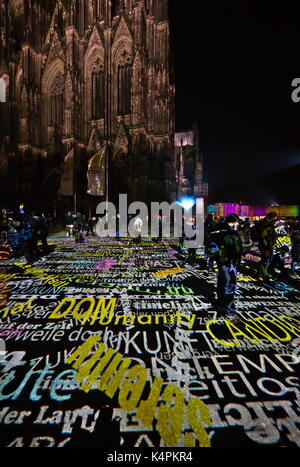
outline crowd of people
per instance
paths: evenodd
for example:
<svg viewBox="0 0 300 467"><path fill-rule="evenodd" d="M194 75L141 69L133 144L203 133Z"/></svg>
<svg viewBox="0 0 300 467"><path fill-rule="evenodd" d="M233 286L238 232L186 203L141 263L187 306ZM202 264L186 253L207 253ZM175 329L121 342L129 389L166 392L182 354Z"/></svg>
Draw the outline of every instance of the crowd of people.
<svg viewBox="0 0 300 467"><path fill-rule="evenodd" d="M0 222L1 242L3 253L7 252L7 257L19 258L24 256L28 264L32 264L37 261L42 260L51 250L50 246L48 245L47 238L49 231L49 227L51 223L51 217L44 213L33 212L30 214L25 213L22 204L18 212L7 212L7 209L2 209L0 216Z"/></svg>
<svg viewBox="0 0 300 467"><path fill-rule="evenodd" d="M217 309L220 315L235 317L236 309L235 297L237 289L237 273L243 255L255 250L260 254L260 260L257 278L268 284L273 274L279 274L279 278L288 276L297 277L297 267L300 263L300 223L299 219L287 222L280 220L275 212L270 212L265 218L251 222L249 218L242 220L236 215L232 214L217 221L211 213L205 221L204 234L205 257L209 271L213 271L215 263L218 269L217 292ZM287 270L285 259L291 257L291 267Z"/></svg>
<svg viewBox="0 0 300 467"><path fill-rule="evenodd" d="M272 275L284 277L297 277L297 268L300 264L300 221L297 217L294 221L285 222L279 219L275 212L270 212L265 218L253 221L248 218L242 220L235 214L231 214L225 218L218 219L214 218L213 214L209 214L204 223L204 260L209 271L213 272L216 265L218 270L217 287L217 301L216 306L219 314L234 317L236 313L235 297L237 289L237 274L243 256L250 252L260 256L260 261L258 271L258 278L268 284ZM18 258L25 257L28 264L32 264L43 259L51 250L47 242L49 227L52 221L50 216L44 213L33 212L29 214L25 213L22 204L17 212L8 212L3 208L0 214L0 242L3 255L6 247L8 257ZM64 221L64 226L67 237L74 238L75 243L83 243L86 236L97 234L96 230L97 218L78 213L67 212ZM142 232L142 221L137 217L134 221L135 237L133 241L140 243ZM186 260L191 263L196 262L196 248L189 248ZM185 240L190 240L183 235L179 240L179 254L183 253ZM162 221L160 217L159 222L159 236L158 240L162 240ZM116 223L117 228L116 239L120 240L119 216ZM290 258L291 266L287 269L285 259Z"/></svg>
<svg viewBox="0 0 300 467"><path fill-rule="evenodd" d="M86 214L77 213L69 212L66 214L64 222L66 230L66 236L74 238L76 243L84 243L84 236L89 236L89 234L95 237L95 228L97 221L96 217L91 217L87 218Z"/></svg>

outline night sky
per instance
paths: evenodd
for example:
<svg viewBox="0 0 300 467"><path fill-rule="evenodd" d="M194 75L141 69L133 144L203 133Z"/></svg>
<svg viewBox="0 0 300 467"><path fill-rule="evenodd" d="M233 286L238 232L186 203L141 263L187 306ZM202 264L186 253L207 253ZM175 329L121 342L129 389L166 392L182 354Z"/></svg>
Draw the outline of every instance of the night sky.
<svg viewBox="0 0 300 467"><path fill-rule="evenodd" d="M207 2L195 0L170 0L173 46L175 54L176 104L176 127L177 131L191 128L195 120L199 122L202 151L205 162L204 167L205 177L209 184L210 202L238 202L262 204L273 202L280 204L300 204L299 186L300 176L300 103L296 104L291 99L293 79L300 77L300 11L295 9L293 2L276 4L269 2L264 6L258 3L245 1L235 4L231 2Z"/></svg>

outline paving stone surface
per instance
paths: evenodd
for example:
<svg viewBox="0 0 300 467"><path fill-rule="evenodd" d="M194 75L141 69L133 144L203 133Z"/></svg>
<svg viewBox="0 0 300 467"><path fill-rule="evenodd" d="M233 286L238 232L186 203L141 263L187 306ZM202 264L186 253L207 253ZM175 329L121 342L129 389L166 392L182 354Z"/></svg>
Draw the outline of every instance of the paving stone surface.
<svg viewBox="0 0 300 467"><path fill-rule="evenodd" d="M145 240L141 244L90 237L81 245L58 234L49 240L55 250L48 256L30 266L22 259L0 261L0 432L0 446L96 446L149 447L234 446L300 446L300 398L299 375L300 351L300 276L275 275L268 284L257 279L258 254L254 247L243 259L238 278L237 314L234 319L219 317L215 307L217 273L207 271L200 249L195 263L189 264L174 241L157 242Z"/></svg>

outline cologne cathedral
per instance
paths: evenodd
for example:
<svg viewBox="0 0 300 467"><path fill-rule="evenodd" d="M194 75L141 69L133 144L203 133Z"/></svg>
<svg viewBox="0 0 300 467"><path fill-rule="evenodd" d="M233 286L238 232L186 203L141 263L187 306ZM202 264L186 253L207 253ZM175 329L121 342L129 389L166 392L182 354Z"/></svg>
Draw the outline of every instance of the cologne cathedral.
<svg viewBox="0 0 300 467"><path fill-rule="evenodd" d="M127 193L129 201L139 200L147 202L153 201L174 200L177 195L178 180L176 176L174 95L175 91L168 0L0 0L0 194L10 208L17 202L30 204L35 210L40 207L64 209L72 206L72 196L62 196L60 189L66 155L74 151L74 177L73 190L77 197L79 209L86 209L87 205L101 201L87 194L87 176L88 162L104 145L107 149L107 181L109 198L116 202L119 193Z"/></svg>

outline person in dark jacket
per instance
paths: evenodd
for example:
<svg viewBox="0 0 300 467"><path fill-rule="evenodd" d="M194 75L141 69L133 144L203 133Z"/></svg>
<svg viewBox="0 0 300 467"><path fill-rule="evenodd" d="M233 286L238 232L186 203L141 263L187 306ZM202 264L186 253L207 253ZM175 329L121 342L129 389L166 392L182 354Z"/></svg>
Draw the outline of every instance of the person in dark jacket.
<svg viewBox="0 0 300 467"><path fill-rule="evenodd" d="M260 268L260 279L265 281L269 281L269 268L271 263L273 259L274 251L274 247L276 240L277 236L275 226L277 215L275 212L270 212L260 223L258 235L258 246L260 253L261 257Z"/></svg>
<svg viewBox="0 0 300 467"><path fill-rule="evenodd" d="M217 310L219 314L228 317L235 317L236 308L235 301L235 296L237 289L237 270L240 263L243 252L243 246L240 238L236 230L239 224L239 218L236 214L231 214L222 222L218 226L218 230L215 230L210 236L208 241L209 245L208 250L213 252L218 265L217 294Z"/></svg>
<svg viewBox="0 0 300 467"><path fill-rule="evenodd" d="M245 245L249 245L251 244L251 240L250 236L251 226L249 218L246 218L244 222L242 223L241 228L242 226L242 231Z"/></svg>
<svg viewBox="0 0 300 467"><path fill-rule="evenodd" d="M45 218L41 216L34 212L33 213L32 222L35 246L35 250L38 251L38 241L40 240L42 243L42 250L41 254L47 254L49 250L49 246L47 242L47 237L48 227Z"/></svg>
<svg viewBox="0 0 300 467"><path fill-rule="evenodd" d="M91 236L95 236L94 229L94 227L96 223L96 218L93 217L93 218L90 217L87 222L86 236L89 236L89 232L90 233L93 235Z"/></svg>
<svg viewBox="0 0 300 467"><path fill-rule="evenodd" d="M76 217L75 216L74 227L74 231L75 243L84 243L84 235L85 221L85 217L79 213L78 213Z"/></svg>

